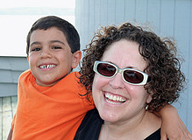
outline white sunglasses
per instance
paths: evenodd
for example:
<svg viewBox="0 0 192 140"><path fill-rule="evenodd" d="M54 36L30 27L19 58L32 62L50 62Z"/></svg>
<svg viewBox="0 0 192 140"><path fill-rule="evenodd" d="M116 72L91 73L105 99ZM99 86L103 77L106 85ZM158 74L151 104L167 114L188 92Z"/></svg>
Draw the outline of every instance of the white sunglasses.
<svg viewBox="0 0 192 140"><path fill-rule="evenodd" d="M148 82L150 78L149 78L148 74L145 73L141 71L131 68L127 68L121 69L117 66L114 64L108 62L100 61L95 61L93 69L94 71L95 72L100 75L105 77L110 78L114 77L119 71L122 75L123 80L128 83L134 85L144 85Z"/></svg>

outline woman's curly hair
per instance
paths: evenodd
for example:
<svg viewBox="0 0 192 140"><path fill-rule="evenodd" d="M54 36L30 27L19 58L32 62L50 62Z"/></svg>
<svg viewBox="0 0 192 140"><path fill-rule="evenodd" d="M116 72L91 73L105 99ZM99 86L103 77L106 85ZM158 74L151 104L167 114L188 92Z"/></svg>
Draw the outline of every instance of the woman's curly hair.
<svg viewBox="0 0 192 140"><path fill-rule="evenodd" d="M148 105L148 111L159 111L162 107L168 103L170 104L177 100L179 96L179 92L183 89L185 81L185 77L181 70L181 64L180 60L176 56L177 49L173 41L167 38L162 39L152 32L148 31L144 31L140 26L135 26L130 23L124 23L118 27L114 26L103 27L96 33L91 42L84 51L84 57L82 61L82 65L80 71L81 76L80 77L80 82L84 85L88 92L84 95L89 99L90 99L92 88L93 81L95 73L93 70L94 62L101 59L107 47L113 43L123 39L139 43L139 52L147 63L147 66L144 71L150 76L150 80L144 87L147 92L152 95L152 101Z"/></svg>

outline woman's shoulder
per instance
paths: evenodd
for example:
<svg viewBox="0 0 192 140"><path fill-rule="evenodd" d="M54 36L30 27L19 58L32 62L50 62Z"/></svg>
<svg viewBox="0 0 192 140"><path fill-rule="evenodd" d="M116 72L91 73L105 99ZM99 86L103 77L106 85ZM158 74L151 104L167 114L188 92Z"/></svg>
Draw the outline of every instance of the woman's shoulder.
<svg viewBox="0 0 192 140"><path fill-rule="evenodd" d="M100 117L98 112L97 109L93 109L93 110L88 111L81 124L76 133L74 140L98 140L98 139L103 121Z"/></svg>
<svg viewBox="0 0 192 140"><path fill-rule="evenodd" d="M159 129L153 133L144 140L160 140L160 129Z"/></svg>

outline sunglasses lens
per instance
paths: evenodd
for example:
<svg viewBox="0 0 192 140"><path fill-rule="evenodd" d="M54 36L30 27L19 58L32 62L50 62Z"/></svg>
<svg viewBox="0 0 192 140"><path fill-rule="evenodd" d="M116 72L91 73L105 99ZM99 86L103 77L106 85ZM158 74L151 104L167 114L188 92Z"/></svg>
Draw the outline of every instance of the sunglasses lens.
<svg viewBox="0 0 192 140"><path fill-rule="evenodd" d="M142 82L144 78L143 74L133 70L125 70L124 73L124 79L128 82L137 84Z"/></svg>
<svg viewBox="0 0 192 140"><path fill-rule="evenodd" d="M116 68L113 66L109 64L104 63L100 63L99 65L98 63L97 70L101 75L108 77L110 77L114 75L116 71Z"/></svg>

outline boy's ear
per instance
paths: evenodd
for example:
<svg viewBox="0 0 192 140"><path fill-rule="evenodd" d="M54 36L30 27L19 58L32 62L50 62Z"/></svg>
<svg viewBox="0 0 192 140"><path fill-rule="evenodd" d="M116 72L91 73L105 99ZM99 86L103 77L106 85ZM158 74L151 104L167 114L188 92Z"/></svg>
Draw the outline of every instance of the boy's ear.
<svg viewBox="0 0 192 140"><path fill-rule="evenodd" d="M73 53L72 67L72 68L76 68L78 65L80 61L82 56L82 52L79 50Z"/></svg>

